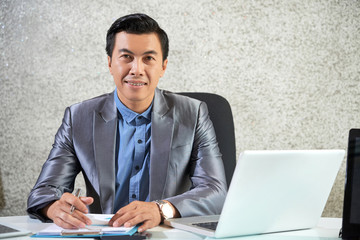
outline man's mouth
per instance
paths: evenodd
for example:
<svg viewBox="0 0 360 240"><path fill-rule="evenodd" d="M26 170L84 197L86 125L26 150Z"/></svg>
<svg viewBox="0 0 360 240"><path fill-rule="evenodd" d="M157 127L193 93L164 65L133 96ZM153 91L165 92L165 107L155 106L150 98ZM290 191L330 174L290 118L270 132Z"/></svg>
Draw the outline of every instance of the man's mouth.
<svg viewBox="0 0 360 240"><path fill-rule="evenodd" d="M126 83L133 86L143 86L147 84L143 82L139 82L135 81L137 82L129 81L125 81L125 83Z"/></svg>

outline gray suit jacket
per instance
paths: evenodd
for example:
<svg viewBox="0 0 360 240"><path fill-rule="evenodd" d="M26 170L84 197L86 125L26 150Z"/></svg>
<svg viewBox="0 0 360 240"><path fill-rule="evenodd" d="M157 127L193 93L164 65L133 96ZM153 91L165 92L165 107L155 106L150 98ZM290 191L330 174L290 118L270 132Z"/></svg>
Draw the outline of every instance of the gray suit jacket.
<svg viewBox="0 0 360 240"><path fill-rule="evenodd" d="M165 199L171 202L178 210L183 217L187 216L220 214L226 194L226 182L221 155L217 143L214 129L205 103L186 97L162 90L156 89L154 100L152 116L150 160L150 200ZM59 199L63 193L73 191L75 178L81 170L86 182L87 196L94 197L94 203L88 207L91 213L113 213L115 190L115 162L117 118L117 110L112 92L71 106L66 109L62 123L55 137L53 147L36 183L29 196L27 210L30 216L45 220L39 211L51 202Z"/></svg>

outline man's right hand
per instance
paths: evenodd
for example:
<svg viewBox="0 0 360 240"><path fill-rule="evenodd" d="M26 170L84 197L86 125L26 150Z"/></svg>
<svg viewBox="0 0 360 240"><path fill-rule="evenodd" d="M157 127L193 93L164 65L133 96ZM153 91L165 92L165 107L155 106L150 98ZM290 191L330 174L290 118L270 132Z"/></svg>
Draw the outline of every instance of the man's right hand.
<svg viewBox="0 0 360 240"><path fill-rule="evenodd" d="M92 223L90 219L83 214L88 213L87 205L91 205L94 201L92 197L81 197L79 198L70 193L64 193L60 199L52 203L47 206L42 210L43 214L53 221L57 225L63 228L70 229L84 228L86 225L90 225ZM71 214L70 210L72 205L74 205L75 209Z"/></svg>

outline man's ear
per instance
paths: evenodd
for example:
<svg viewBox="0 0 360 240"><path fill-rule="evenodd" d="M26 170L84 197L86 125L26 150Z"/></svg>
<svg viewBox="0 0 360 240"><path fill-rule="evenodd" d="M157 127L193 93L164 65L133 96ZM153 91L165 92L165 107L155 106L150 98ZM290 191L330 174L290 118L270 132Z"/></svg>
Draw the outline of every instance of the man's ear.
<svg viewBox="0 0 360 240"><path fill-rule="evenodd" d="M111 74L112 75L111 61L111 57L109 56L107 56L108 60L108 67Z"/></svg>
<svg viewBox="0 0 360 240"><path fill-rule="evenodd" d="M164 60L166 61L163 61L162 67L162 71L160 75L160 77L164 77L163 76L165 73L165 71L167 67L168 59Z"/></svg>

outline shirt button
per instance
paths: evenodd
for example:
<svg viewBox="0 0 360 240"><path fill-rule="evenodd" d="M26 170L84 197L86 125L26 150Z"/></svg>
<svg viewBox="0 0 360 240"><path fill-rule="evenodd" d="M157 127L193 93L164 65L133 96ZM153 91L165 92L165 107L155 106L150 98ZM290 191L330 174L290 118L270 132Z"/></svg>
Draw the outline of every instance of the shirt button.
<svg viewBox="0 0 360 240"><path fill-rule="evenodd" d="M139 166L135 166L135 169L138 170L141 168Z"/></svg>
<svg viewBox="0 0 360 240"><path fill-rule="evenodd" d="M132 198L136 198L136 194L132 194Z"/></svg>
<svg viewBox="0 0 360 240"><path fill-rule="evenodd" d="M141 144L142 142L141 138L140 140L139 138L138 143Z"/></svg>

